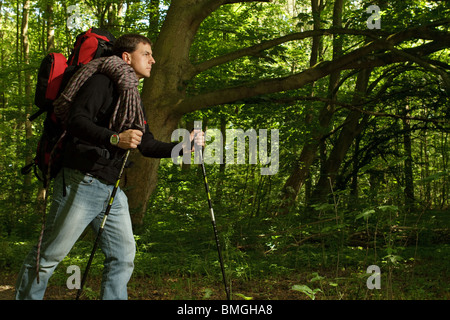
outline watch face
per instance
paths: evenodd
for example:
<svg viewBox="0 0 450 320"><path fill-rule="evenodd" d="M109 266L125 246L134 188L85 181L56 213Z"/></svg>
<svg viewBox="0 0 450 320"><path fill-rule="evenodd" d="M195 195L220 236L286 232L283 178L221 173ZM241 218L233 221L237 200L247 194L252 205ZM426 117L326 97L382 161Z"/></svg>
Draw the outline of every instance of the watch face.
<svg viewBox="0 0 450 320"><path fill-rule="evenodd" d="M119 136L115 134L111 136L110 140L111 144L116 145L118 144L119 140Z"/></svg>

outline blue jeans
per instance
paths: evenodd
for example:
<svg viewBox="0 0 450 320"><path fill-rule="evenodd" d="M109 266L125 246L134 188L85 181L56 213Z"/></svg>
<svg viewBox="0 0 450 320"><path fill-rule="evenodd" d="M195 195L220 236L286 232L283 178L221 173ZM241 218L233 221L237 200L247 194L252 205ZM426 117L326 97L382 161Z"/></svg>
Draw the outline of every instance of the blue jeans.
<svg viewBox="0 0 450 320"><path fill-rule="evenodd" d="M99 228L114 185L108 185L93 177L72 169L64 168L54 180L53 201L47 219L41 249L40 260L39 285L36 280L36 259L37 247L34 247L26 258L18 277L16 287L16 299L20 300L27 299L43 299L48 281L57 265L64 259L87 226L91 225L96 232ZM99 246L105 255L103 275L101 289L101 298L105 300L127 300L127 284L134 269L135 244L129 212L127 198L124 192L119 187L100 239ZM67 195L63 196L63 173ZM82 273L85 266L79 266Z"/></svg>

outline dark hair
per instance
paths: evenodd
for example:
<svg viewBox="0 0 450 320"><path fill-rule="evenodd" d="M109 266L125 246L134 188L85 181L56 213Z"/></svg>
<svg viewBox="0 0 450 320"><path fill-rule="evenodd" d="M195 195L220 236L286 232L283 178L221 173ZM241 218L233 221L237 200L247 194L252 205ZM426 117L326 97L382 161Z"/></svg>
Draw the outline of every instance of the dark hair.
<svg viewBox="0 0 450 320"><path fill-rule="evenodd" d="M116 39L113 46L113 54L118 56L121 57L124 52L132 53L136 50L139 43L150 44L148 45L152 46L152 43L150 39L142 35L138 34L125 34Z"/></svg>

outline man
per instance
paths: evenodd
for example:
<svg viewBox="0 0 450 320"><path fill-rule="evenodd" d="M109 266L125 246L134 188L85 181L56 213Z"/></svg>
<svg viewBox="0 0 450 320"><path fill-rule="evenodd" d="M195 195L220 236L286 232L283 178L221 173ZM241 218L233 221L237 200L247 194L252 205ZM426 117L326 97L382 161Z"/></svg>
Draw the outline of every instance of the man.
<svg viewBox="0 0 450 320"><path fill-rule="evenodd" d="M54 180L53 201L48 216L40 253L39 283L36 278L36 264L37 248L33 249L25 260L18 278L16 288L16 299L43 299L48 281L57 265L69 252L86 227L90 224L97 232L126 151L130 149L138 149L146 157L169 158L176 143L166 143L155 140L146 123L140 98L136 96L138 80L150 76L154 61L150 39L137 34L129 34L116 39L113 49L114 57L94 59L83 70L75 75L62 95L64 97L55 101L55 113L60 99L70 101L70 110L66 121L68 138L66 143L63 168ZM106 300L127 299L127 285L134 267L135 245L126 194L119 188L117 192L99 244L105 256L104 267L101 289L101 298ZM195 143L204 144L203 132L195 137ZM118 74L118 70L129 70L133 74ZM194 131L191 135L191 143L194 138ZM87 80L83 80L83 71Z"/></svg>

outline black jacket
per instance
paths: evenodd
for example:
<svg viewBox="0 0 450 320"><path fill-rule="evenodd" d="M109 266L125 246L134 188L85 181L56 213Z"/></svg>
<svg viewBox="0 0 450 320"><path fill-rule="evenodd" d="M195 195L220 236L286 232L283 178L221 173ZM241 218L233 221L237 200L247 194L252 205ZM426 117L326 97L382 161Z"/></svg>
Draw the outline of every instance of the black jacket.
<svg viewBox="0 0 450 320"><path fill-rule="evenodd" d="M110 136L115 133L108 128L109 120L113 112L119 96L114 83L109 77L101 74L95 74L81 87L71 107L67 124L68 137L65 148L63 166L79 170L84 173L90 174L112 184L116 182L120 169L125 151L110 144ZM170 158L173 147L178 143L167 143L156 140L150 131L146 121L141 143L138 148L143 156L157 158Z"/></svg>

